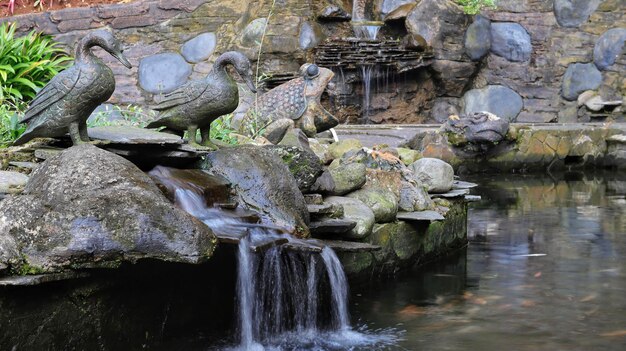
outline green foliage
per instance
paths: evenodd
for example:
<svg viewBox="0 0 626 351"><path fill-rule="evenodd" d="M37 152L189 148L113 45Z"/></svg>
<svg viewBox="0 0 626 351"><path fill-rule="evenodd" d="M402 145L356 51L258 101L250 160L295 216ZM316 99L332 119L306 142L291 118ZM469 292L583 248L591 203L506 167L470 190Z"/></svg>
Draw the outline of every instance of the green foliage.
<svg viewBox="0 0 626 351"><path fill-rule="evenodd" d="M31 100L39 89L43 87L46 83L60 71L67 67L72 58L50 37L34 31L20 37L15 37L16 25L4 23L0 27L0 104L10 103L21 110L24 104Z"/></svg>
<svg viewBox="0 0 626 351"><path fill-rule="evenodd" d="M231 134L237 132L232 128L231 124L233 116L232 114L228 114L220 117L215 120L211 123L210 132L210 139L218 140L224 142L228 144L237 144L238 142L237 138L233 137Z"/></svg>
<svg viewBox="0 0 626 351"><path fill-rule="evenodd" d="M496 8L495 1L497 0L457 0L459 4L463 9L466 14L473 15L480 13L483 8L487 8L492 9Z"/></svg>
<svg viewBox="0 0 626 351"><path fill-rule="evenodd" d="M144 110L141 106L133 105L121 106L115 105L111 108L107 107L103 110L98 112L91 118L87 122L89 128L101 126L126 126L145 127L157 114L151 110ZM117 119L113 117L117 115Z"/></svg>
<svg viewBox="0 0 626 351"><path fill-rule="evenodd" d="M6 147L10 144L16 139L23 134L26 129L26 124L19 124L19 121L22 117L21 113L11 108L9 104L0 105L0 148Z"/></svg>

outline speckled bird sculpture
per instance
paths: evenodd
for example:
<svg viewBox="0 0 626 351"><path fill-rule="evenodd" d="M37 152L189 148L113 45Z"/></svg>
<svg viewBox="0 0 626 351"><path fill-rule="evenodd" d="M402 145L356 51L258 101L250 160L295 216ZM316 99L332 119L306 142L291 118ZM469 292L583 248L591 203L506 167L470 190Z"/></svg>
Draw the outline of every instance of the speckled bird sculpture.
<svg viewBox="0 0 626 351"><path fill-rule="evenodd" d="M174 91L165 95L163 100L151 108L160 111L159 119L149 124L147 128L165 127L170 130L180 133L187 131L189 136L189 143L194 146L199 146L196 140L197 129L201 131L201 145L215 149L209 138L211 122L223 115L233 112L239 104L239 96L238 87L236 83L226 70L227 65L232 65L237 73L241 76L251 90L256 91L252 78L251 63L242 53L231 51L223 54L217 58L210 73L204 79L191 81L185 84Z"/></svg>
<svg viewBox="0 0 626 351"><path fill-rule="evenodd" d="M86 122L92 112L102 103L108 100L115 89L115 81L113 73L109 67L91 52L92 47L99 46L116 58L127 68L133 67L123 55L118 41L109 31L100 30L91 32L81 39L77 46L74 65L56 75L48 84L41 89L30 104L21 123L28 123L28 127L23 135L15 141L13 145L19 145L27 142L36 137L60 137L68 132L74 145L89 141Z"/></svg>

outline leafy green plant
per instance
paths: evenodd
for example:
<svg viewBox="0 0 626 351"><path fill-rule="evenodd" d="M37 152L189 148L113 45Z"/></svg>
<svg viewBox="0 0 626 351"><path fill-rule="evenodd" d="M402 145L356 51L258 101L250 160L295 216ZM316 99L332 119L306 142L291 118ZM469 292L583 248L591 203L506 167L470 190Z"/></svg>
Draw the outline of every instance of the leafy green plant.
<svg viewBox="0 0 626 351"><path fill-rule="evenodd" d="M492 9L497 8L495 4L496 0L457 0L459 4L463 9L466 14L473 15L480 13L482 9L487 8Z"/></svg>
<svg viewBox="0 0 626 351"><path fill-rule="evenodd" d="M10 144L16 139L23 134L26 129L26 124L20 124L19 121L22 117L21 113L15 110L10 108L9 104L0 105L0 148L6 147Z"/></svg>
<svg viewBox="0 0 626 351"><path fill-rule="evenodd" d="M98 112L91 118L87 121L88 127L107 126L132 126L144 128L150 120L154 119L156 113L151 110L145 110L140 106L130 104L132 105L123 106L115 105L109 109L108 107L104 110ZM115 115L119 117L116 118L112 117Z"/></svg>
<svg viewBox="0 0 626 351"><path fill-rule="evenodd" d="M0 103L9 102L21 109L24 103L30 101L45 84L60 71L66 68L72 58L49 36L33 31L21 37L15 37L16 25L4 23L0 27Z"/></svg>
<svg viewBox="0 0 626 351"><path fill-rule="evenodd" d="M220 117L215 120L211 123L210 132L210 138L216 140L224 142L228 144L237 144L238 140L231 134L236 132L231 126L233 115L229 114Z"/></svg>

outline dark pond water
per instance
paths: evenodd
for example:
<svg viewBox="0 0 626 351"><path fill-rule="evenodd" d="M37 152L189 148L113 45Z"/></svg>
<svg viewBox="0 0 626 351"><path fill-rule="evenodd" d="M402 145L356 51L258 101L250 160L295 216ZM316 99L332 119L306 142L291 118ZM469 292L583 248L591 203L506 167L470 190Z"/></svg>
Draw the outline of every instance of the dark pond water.
<svg viewBox="0 0 626 351"><path fill-rule="evenodd" d="M369 329L393 327L404 331L403 341L391 349L426 350L626 350L626 175L562 175L560 180L548 177L499 176L491 178L483 176L470 179L482 185L473 192L483 196L482 201L471 205L469 213L469 245L467 250L442 262L430 265L378 286L352 289L351 308L353 323L367 325Z"/></svg>

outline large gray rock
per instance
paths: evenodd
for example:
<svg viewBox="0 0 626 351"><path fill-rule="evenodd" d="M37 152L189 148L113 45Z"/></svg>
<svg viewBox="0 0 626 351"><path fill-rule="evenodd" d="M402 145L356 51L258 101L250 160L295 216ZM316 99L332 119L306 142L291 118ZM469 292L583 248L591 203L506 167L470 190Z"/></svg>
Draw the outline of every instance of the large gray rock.
<svg viewBox="0 0 626 351"><path fill-rule="evenodd" d="M473 23L468 28L465 35L465 52L472 60L476 61L481 59L490 51L491 45L491 22L483 16L477 15Z"/></svg>
<svg viewBox="0 0 626 351"><path fill-rule="evenodd" d="M259 212L264 215L277 225L285 227L289 231L300 237L309 237L308 231L309 215L304 198L288 168L279 157L271 151L261 147L247 146L242 146L231 148L225 148L208 154L200 167L222 177L230 181L244 206Z"/></svg>
<svg viewBox="0 0 626 351"><path fill-rule="evenodd" d="M435 204L421 184L418 186L403 180L400 191L400 197L398 205L399 210L408 212L429 210L434 208Z"/></svg>
<svg viewBox="0 0 626 351"><path fill-rule="evenodd" d="M561 92L564 99L571 101L576 100L580 94L587 90L595 90L602 84L602 74L593 63L574 63L569 65L563 77L562 84L562 90Z"/></svg>
<svg viewBox="0 0 626 351"><path fill-rule="evenodd" d="M554 0L554 11L558 24L564 27L576 27L587 21L589 17L597 8L601 1L602 0Z"/></svg>
<svg viewBox="0 0 626 351"><path fill-rule="evenodd" d="M296 181L300 190L305 192L309 190L316 180L323 172L322 164L320 160L313 152L294 146L269 145L264 147L281 158L284 163L288 166L289 170Z"/></svg>
<svg viewBox="0 0 626 351"><path fill-rule="evenodd" d="M343 219L351 220L357 223L355 227L348 232L343 234L345 238L352 239L363 239L367 237L371 234L375 221L375 216L372 210L360 200L351 198L335 196L332 196L324 199L325 204L326 203L343 206L344 212Z"/></svg>
<svg viewBox="0 0 626 351"><path fill-rule="evenodd" d="M138 72L139 83L142 89L146 91L154 94L171 92L186 82L192 71L191 65L179 54L175 53L164 53L146 57L140 61Z"/></svg>
<svg viewBox="0 0 626 351"><path fill-rule="evenodd" d="M175 262L198 263L210 258L217 241L208 227L171 203L167 199L149 177L129 161L91 145L79 145L66 150L48 160L34 171L22 195L8 197L0 203L0 258L13 257L10 261L4 263L17 271L31 273L62 270L66 268L112 267L122 262L148 258ZM21 253L19 259L14 256L16 249Z"/></svg>
<svg viewBox="0 0 626 351"><path fill-rule="evenodd" d="M507 87L498 85L491 85L481 89L473 89L465 93L463 99L465 107L464 110L465 114L470 114L474 112L479 112L483 111L490 112L501 118L504 118L513 122L523 108L523 101L519 94Z"/></svg>
<svg viewBox="0 0 626 351"><path fill-rule="evenodd" d="M382 223L394 221L398 210L398 200L392 191L381 188L369 188L367 189L361 189L353 192L347 195L349 197L359 199L373 211L376 223Z"/></svg>
<svg viewBox="0 0 626 351"><path fill-rule="evenodd" d="M451 165L439 159L433 158L422 158L409 166L412 172L414 177L417 182L423 184L428 192L437 193L444 193L450 191L452 188L454 180L454 171Z"/></svg>
<svg viewBox="0 0 626 351"><path fill-rule="evenodd" d="M444 37L449 34L448 21L453 18L458 19L458 16L465 16L457 5L453 1L430 0L421 0L411 11L408 15L405 23L407 30L410 34L420 36L430 45L438 48L442 46ZM459 28L462 24L458 22L453 23L453 27ZM460 30L465 30L461 26Z"/></svg>
<svg viewBox="0 0 626 351"><path fill-rule="evenodd" d="M187 61L193 63L197 63L206 60L211 56L215 49L217 42L215 33L209 32L198 35L188 41L183 45L181 50L182 54Z"/></svg>
<svg viewBox="0 0 626 351"><path fill-rule="evenodd" d="M532 48L530 36L526 30L520 24L514 23L493 23L491 26L491 51L497 55L505 58L510 61L521 62L527 61L530 59Z"/></svg>
<svg viewBox="0 0 626 351"><path fill-rule="evenodd" d="M619 55L623 53L624 48L626 41L626 28L613 28L603 33L597 41L595 45L593 55L595 64L598 69L603 70L613 65Z"/></svg>

